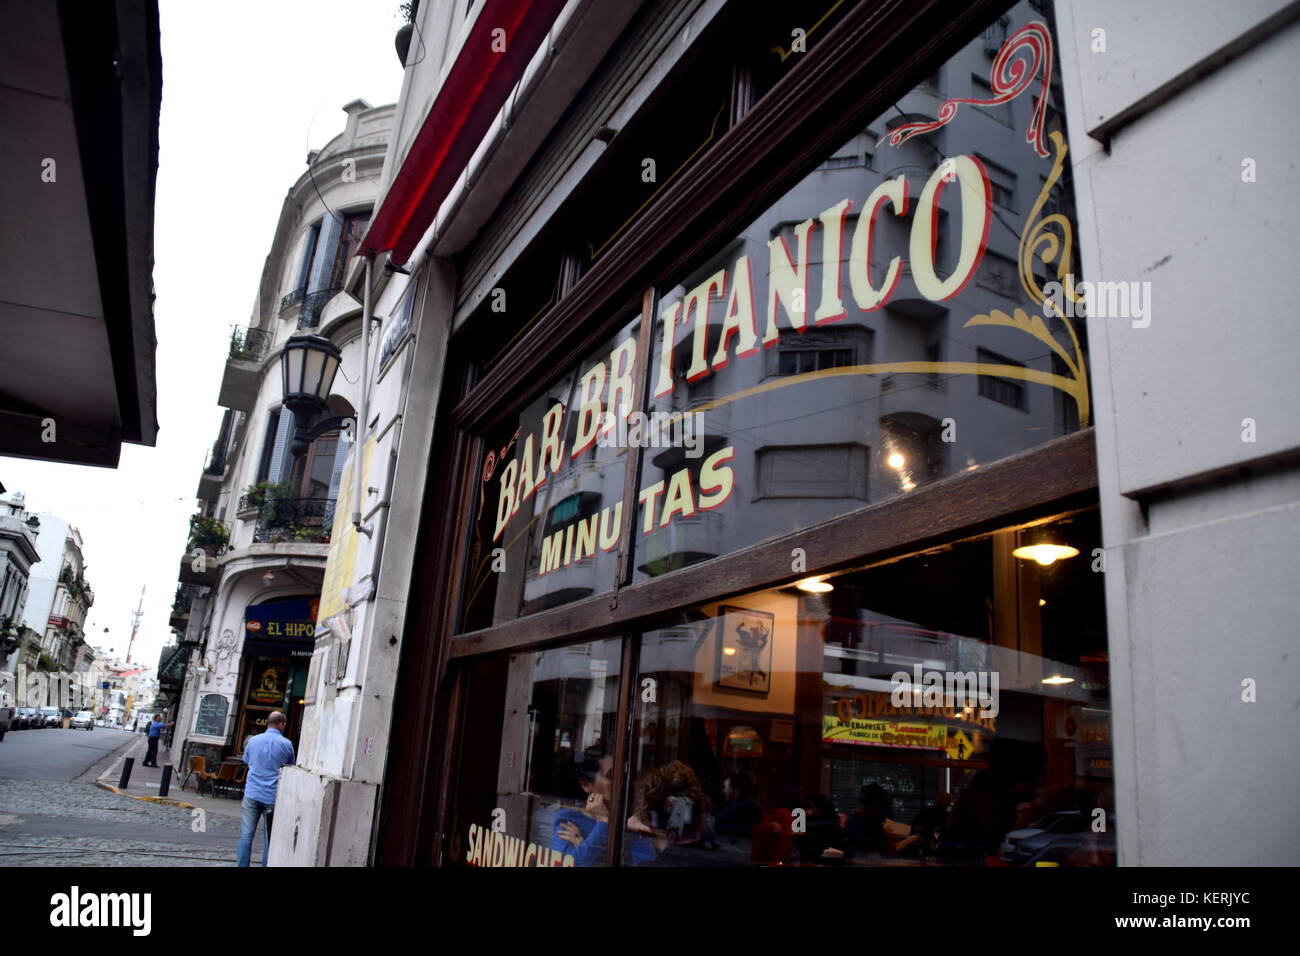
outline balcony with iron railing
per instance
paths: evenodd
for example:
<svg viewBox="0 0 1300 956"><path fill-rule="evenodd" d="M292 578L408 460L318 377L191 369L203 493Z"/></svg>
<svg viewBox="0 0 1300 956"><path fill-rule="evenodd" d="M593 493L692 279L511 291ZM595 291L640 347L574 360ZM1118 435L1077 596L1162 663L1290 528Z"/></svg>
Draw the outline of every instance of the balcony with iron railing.
<svg viewBox="0 0 1300 956"><path fill-rule="evenodd" d="M282 297L279 309L279 313L283 315L295 306L301 304L305 296L306 291L305 288L298 288Z"/></svg>
<svg viewBox="0 0 1300 956"><path fill-rule="evenodd" d="M217 518L196 514L191 519L190 534L186 544L186 550L181 560L178 580L183 584L213 587L219 575L219 559L229 548L231 533L230 524Z"/></svg>
<svg viewBox="0 0 1300 956"><path fill-rule="evenodd" d="M307 294L303 297L301 310L298 317L298 329L316 328L319 326L322 312L329 301L342 290L338 287L332 287Z"/></svg>
<svg viewBox="0 0 1300 956"><path fill-rule="evenodd" d="M201 589L197 586L192 584L178 584L176 590L169 620L169 626L182 632L186 629L190 615L192 602Z"/></svg>
<svg viewBox="0 0 1300 956"><path fill-rule="evenodd" d="M232 329L229 354L229 360L257 363L264 357L271 343L272 337L270 331L251 327L244 328L235 325Z"/></svg>
<svg viewBox="0 0 1300 956"><path fill-rule="evenodd" d="M253 535L253 543L278 543L329 544L334 518L336 499L319 497L315 498L278 498L265 501L260 507Z"/></svg>
<svg viewBox="0 0 1300 956"><path fill-rule="evenodd" d="M268 352L273 340L271 331L251 327L246 328L232 327L228 357L219 392L218 403L225 408L241 411L249 411L257 395L261 381L261 362Z"/></svg>

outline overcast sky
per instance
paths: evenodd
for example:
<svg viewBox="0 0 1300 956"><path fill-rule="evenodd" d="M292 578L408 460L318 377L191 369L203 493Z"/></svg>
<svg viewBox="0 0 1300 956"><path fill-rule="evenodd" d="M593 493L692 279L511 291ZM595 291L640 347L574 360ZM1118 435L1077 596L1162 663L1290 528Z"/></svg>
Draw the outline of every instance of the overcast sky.
<svg viewBox="0 0 1300 956"><path fill-rule="evenodd" d="M346 118L340 107L359 96L376 106L397 100L403 73L393 45L401 21L396 0L231 0L215 5L183 0L161 0L163 87L155 226L155 271L159 437L156 448L124 445L117 470L0 458L0 478L9 492L24 491L29 510L54 513L80 528L95 604L88 616L89 643L124 657L141 586L148 586L133 659L155 667L162 647L172 640L168 620L201 471L223 416L216 401L232 325L248 325L261 273L286 192L305 169L306 154L342 131Z"/></svg>

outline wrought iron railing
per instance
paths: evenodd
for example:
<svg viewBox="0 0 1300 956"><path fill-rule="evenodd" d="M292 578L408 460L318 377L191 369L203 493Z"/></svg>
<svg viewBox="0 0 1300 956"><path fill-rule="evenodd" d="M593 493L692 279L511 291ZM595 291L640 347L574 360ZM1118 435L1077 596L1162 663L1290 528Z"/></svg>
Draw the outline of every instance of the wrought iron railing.
<svg viewBox="0 0 1300 956"><path fill-rule="evenodd" d="M280 304L279 312L283 313L302 301L305 295L305 288L298 288L283 297Z"/></svg>
<svg viewBox="0 0 1300 956"><path fill-rule="evenodd" d="M269 331L250 327L245 329L235 325L232 330L229 355L229 359L250 362L259 362L265 354L271 342L271 335Z"/></svg>
<svg viewBox="0 0 1300 956"><path fill-rule="evenodd" d="M296 499L273 499L264 503L258 516L253 539L257 543L329 543L334 518L335 498L300 498Z"/></svg>
<svg viewBox="0 0 1300 956"><path fill-rule="evenodd" d="M226 467L233 421L233 410L227 409L223 417L222 423L217 440L214 442L211 453L203 469L204 475L213 476L219 476L224 474Z"/></svg>
<svg viewBox="0 0 1300 956"><path fill-rule="evenodd" d="M328 302L342 290L337 287L331 287L306 295L303 299L302 307L297 324L299 329L314 328L319 325L321 313Z"/></svg>

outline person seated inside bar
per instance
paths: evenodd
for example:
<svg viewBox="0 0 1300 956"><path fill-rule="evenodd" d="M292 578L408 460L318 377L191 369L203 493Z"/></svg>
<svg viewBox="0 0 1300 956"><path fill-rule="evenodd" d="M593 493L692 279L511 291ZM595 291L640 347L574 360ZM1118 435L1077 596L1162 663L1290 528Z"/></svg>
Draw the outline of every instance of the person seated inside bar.
<svg viewBox="0 0 1300 956"><path fill-rule="evenodd" d="M638 779L634 814L628 820L628 852L634 864L660 866L733 865L708 851L717 847L708 842L710 804L693 769L683 761L672 761L664 766L644 773Z"/></svg>
<svg viewBox="0 0 1300 956"><path fill-rule="evenodd" d="M598 866L603 864L605 851L613 756L601 753L600 748L589 748L583 754L575 756L572 766L579 786L585 797L585 805L579 808L567 807L560 809L555 815L551 848L573 854L576 866Z"/></svg>
<svg viewBox="0 0 1300 956"><path fill-rule="evenodd" d="M840 826L839 816L831 801L825 794L816 793L804 801L805 819L805 831L794 836L794 843L802 864L825 864L842 862L846 855L847 841L845 830Z"/></svg>
<svg viewBox="0 0 1300 956"><path fill-rule="evenodd" d="M738 771L730 774L724 779L722 787L723 803L714 816L714 832L721 837L730 837L734 843L736 837L750 837L763 817L762 808L753 793L754 788L751 776L746 771Z"/></svg>
<svg viewBox="0 0 1300 956"><path fill-rule="evenodd" d="M867 861L874 856L897 856L908 850L919 838L915 835L904 835L899 832L900 828L890 818L893 802L892 796L885 788L877 784L867 784L861 788L858 807L849 818L846 826L848 846L855 859L860 862Z"/></svg>

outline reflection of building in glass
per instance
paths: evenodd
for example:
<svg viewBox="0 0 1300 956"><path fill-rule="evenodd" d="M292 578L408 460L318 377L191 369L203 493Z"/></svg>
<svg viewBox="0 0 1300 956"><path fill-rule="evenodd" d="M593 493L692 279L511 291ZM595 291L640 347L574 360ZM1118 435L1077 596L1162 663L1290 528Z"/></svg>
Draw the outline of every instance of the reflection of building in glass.
<svg viewBox="0 0 1300 956"><path fill-rule="evenodd" d="M1006 456L1077 428L1078 418L1064 413L1074 400L1050 387L1015 377L1014 368L1061 373L1061 362L1044 343L1016 329L966 324L975 315L1040 311L1020 283L1020 237L1051 164L1007 130L1024 130L1034 101L1028 94L996 107L962 110L944 127L894 146L880 137L906 122L932 122L943 99L985 96L990 59L979 40L966 46L939 73L905 95L863 133L850 139L728 246L661 295L660 316L722 269L727 281L708 298L706 355L718 354L739 264L749 260L760 338L765 327L772 280L768 265L783 255L806 270L806 327L800 333L783 301L778 307L779 338L763 354L732 358L694 382L683 381L698 336L695 315L678 318L674 331L674 390L653 403L654 409L704 409L707 433L716 446L734 445L737 493L746 505L743 518L703 514L676 522L639 540L637 568L651 577L915 488L929 481ZM974 155L987 173L991 213L984 255L974 276L954 297L935 302L917 286L908 256L918 197L947 157ZM881 183L903 176L910 199L906 215L895 215L888 204L875 210L868 276L880 283L895 256L903 259L899 278L883 307L864 313L850 294L854 242L865 200ZM942 190L936 212L935 267L941 279L957 270L960 242L960 185ZM892 370L901 363L970 363L1000 367L1004 374ZM836 244L820 215L845 199L852 200L834 262ZM846 315L825 323L815 315L835 280L826 278L833 269ZM641 486L672 474L657 461L647 461ZM872 366L869 374L830 374L856 366ZM1065 191L1059 183L1050 196L1059 204ZM772 388L774 378L791 378L788 387ZM658 356L662 319L654 337Z"/></svg>

